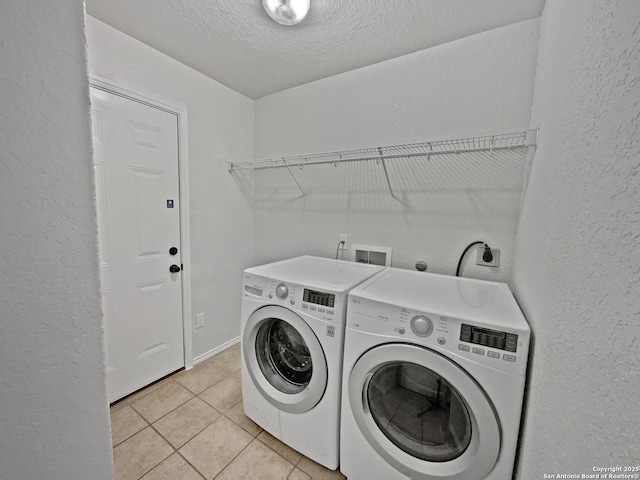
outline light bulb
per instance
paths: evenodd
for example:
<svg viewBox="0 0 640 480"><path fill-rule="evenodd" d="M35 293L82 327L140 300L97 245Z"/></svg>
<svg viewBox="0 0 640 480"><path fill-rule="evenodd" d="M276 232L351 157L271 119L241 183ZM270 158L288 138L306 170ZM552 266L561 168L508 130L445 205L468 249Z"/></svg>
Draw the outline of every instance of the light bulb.
<svg viewBox="0 0 640 480"><path fill-rule="evenodd" d="M310 0L263 0L263 5L266 11L273 20L282 25L295 25L304 19L308 12L310 7Z"/></svg>

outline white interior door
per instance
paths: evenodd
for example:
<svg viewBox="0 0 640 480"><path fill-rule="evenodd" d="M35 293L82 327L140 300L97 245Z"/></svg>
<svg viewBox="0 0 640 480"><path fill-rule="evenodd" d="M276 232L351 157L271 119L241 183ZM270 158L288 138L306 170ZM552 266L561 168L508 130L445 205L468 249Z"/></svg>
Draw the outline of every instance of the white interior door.
<svg viewBox="0 0 640 480"><path fill-rule="evenodd" d="M92 87L91 94L94 158L97 195L100 267L103 310L105 322L107 385L109 401L114 401L184 366L182 307L182 279L180 251L179 184L178 170L178 119L174 114Z"/></svg>

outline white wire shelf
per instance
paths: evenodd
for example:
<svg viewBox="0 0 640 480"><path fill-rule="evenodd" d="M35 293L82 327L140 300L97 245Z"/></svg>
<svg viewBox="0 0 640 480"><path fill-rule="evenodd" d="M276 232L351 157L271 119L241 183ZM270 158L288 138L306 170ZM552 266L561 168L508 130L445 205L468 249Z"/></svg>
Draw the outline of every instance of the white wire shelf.
<svg viewBox="0 0 640 480"><path fill-rule="evenodd" d="M336 166L342 163L374 160L378 164L382 165L390 194L396 198L391 187L385 161L391 159L405 159L421 157L428 161L431 156L497 151L501 150L527 148L536 145L538 129L529 131L447 140L377 147L343 151L321 153L283 157L275 157L235 162L228 162L228 170L231 174L235 171L287 168L304 197L304 192L290 168L327 164L332 164Z"/></svg>
<svg viewBox="0 0 640 480"><path fill-rule="evenodd" d="M457 139L370 148L284 157L275 157L235 162L228 162L229 171L246 169L253 170L281 168L300 166L326 164L337 164L346 162L421 157L427 158L432 155L451 154L459 154L469 152L487 151L528 147L536 144L537 129L523 132Z"/></svg>

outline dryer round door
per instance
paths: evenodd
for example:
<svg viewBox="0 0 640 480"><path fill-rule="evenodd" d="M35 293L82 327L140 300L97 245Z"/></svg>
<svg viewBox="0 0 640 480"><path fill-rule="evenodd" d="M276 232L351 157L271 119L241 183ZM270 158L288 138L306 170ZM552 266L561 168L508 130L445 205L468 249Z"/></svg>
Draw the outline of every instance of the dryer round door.
<svg viewBox="0 0 640 480"><path fill-rule="evenodd" d="M500 428L497 415L484 391L466 371L442 355L426 348L407 344L385 344L371 349L360 357L350 373L348 392L350 406L360 431L379 455L400 472L412 478L435 480L476 480L484 478L493 468L500 452Z"/></svg>
<svg viewBox="0 0 640 480"><path fill-rule="evenodd" d="M248 372L255 386L267 401L282 411L293 413L303 413L313 409L321 399L325 391L327 383L327 365L324 353L318 338L306 322L298 315L289 309L278 306L266 306L255 311L247 320L243 335L243 353Z"/></svg>

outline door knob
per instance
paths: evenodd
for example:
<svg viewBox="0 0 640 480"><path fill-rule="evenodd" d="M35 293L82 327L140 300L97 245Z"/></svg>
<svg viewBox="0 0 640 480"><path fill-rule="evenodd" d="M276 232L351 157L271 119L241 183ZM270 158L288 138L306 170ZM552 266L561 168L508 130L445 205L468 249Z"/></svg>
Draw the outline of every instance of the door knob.
<svg viewBox="0 0 640 480"><path fill-rule="evenodd" d="M170 266L170 272L173 273L177 273L181 271L181 267L175 264L174 264Z"/></svg>
<svg viewBox="0 0 640 480"><path fill-rule="evenodd" d="M175 247L171 247L169 250L169 254L172 255L176 255L178 253L178 249Z"/></svg>

